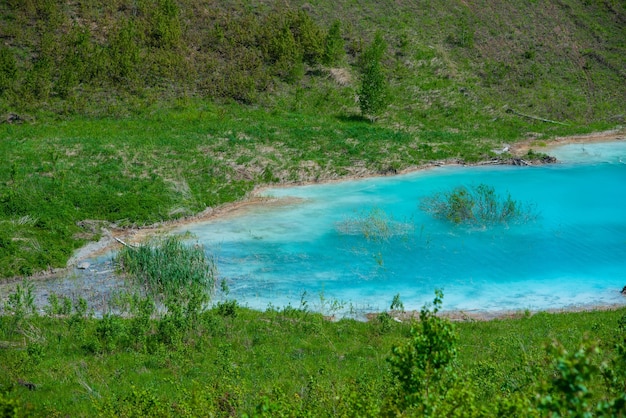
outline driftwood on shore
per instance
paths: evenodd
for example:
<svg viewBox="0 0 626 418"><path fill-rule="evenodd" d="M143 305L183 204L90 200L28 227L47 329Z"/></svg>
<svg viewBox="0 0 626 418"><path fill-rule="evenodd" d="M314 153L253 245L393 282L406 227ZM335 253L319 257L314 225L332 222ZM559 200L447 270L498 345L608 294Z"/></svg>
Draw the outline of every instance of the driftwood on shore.
<svg viewBox="0 0 626 418"><path fill-rule="evenodd" d="M538 155L537 158L525 159L517 157L505 158L495 158L491 160L476 163L476 165L503 165L526 166L539 165L555 163L557 162L557 158L547 155Z"/></svg>
<svg viewBox="0 0 626 418"><path fill-rule="evenodd" d="M123 245L129 248L133 248L133 249L137 248L137 246L130 244L127 243L120 239L121 238L114 237L114 239Z"/></svg>

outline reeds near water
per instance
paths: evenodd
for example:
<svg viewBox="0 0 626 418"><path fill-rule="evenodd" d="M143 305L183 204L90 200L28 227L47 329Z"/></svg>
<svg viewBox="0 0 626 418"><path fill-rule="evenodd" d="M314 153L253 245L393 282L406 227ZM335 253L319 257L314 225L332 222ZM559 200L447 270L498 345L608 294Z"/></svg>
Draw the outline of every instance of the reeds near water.
<svg viewBox="0 0 626 418"><path fill-rule="evenodd" d="M180 237L170 236L169 237L154 239L137 247L124 247L120 252L117 257L121 270L145 287L146 291L156 297L165 297L174 296L185 293L193 288L199 288L209 293L214 289L216 275L214 261L205 252L203 246L198 244L190 245L184 243Z"/></svg>

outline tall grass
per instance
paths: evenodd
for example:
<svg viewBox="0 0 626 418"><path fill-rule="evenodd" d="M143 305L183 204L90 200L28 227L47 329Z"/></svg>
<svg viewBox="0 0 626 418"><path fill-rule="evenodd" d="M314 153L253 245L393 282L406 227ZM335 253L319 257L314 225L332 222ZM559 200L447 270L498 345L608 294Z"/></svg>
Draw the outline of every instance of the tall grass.
<svg viewBox="0 0 626 418"><path fill-rule="evenodd" d="M423 308L422 323L406 320L395 322L388 314L368 323L345 319L333 323L320 315L304 309L253 311L233 304L190 314L182 309L154 315L152 300L133 297L129 311L98 318L88 315L85 301L47 310L45 315L25 313L16 329L11 312L0 316L0 412L19 405L21 416L316 416L419 416L417 400L438 409L429 416L623 416L624 348L626 309L556 314L517 315L508 320L456 322L453 327L433 312L437 309ZM598 406L597 413L575 414L583 405L576 400L583 399L588 407ZM558 351L544 348L559 340ZM455 349L457 359L443 367ZM616 400L612 415L608 401ZM412 384L402 391L402 380ZM395 406L406 406L403 415Z"/></svg>
<svg viewBox="0 0 626 418"><path fill-rule="evenodd" d="M216 272L213 260L207 256L202 246L197 244L193 245L186 245L179 236L169 236L164 238L154 239L135 248L131 247L124 247L117 256L121 270L145 287L147 291L154 296L167 298L188 294L193 290L202 289L209 295L214 289Z"/></svg>

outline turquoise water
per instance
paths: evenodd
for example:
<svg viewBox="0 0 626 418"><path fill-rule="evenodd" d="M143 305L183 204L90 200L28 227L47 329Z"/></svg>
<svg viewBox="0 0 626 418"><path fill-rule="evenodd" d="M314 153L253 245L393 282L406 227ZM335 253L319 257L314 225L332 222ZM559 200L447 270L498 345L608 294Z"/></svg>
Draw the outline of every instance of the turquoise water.
<svg viewBox="0 0 626 418"><path fill-rule="evenodd" d="M283 205L253 206L236 215L187 226L217 259L220 278L225 279L230 290L229 296L252 308L299 306L304 297L309 308L327 312L332 302L346 310L362 312L387 310L395 294L399 294L405 309L418 309L433 298L435 288L443 289L445 309L486 311L556 309L582 305L626 303L620 292L626 281L626 140L615 143L565 146L551 151L562 163L538 167L468 167L448 166L397 176L345 182L264 190L262 195L286 199ZM532 207L538 217L529 223L482 227L460 226L434 219L418 207L423 197L461 185L470 186L482 183L493 186L499 194L510 193L511 197ZM391 233L383 237L367 236L359 231L358 221L371 216L391 224Z"/></svg>

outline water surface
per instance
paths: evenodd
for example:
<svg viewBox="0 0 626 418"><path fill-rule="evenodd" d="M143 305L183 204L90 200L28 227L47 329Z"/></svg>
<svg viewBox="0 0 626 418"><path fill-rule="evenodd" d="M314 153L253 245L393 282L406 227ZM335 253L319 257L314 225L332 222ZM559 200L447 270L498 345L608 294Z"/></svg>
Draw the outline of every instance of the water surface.
<svg viewBox="0 0 626 418"><path fill-rule="evenodd" d="M486 167L449 166L391 177L265 190L262 195L286 199L286 205L255 206L236 216L186 226L217 258L220 278L225 280L230 290L229 296L252 308L299 306L304 299L308 307L328 312L333 302L345 310L376 311L388 309L394 295L399 294L406 309L417 309L433 298L435 288L443 289L445 309L489 311L527 309L534 310L567 308L583 305L625 303L620 291L626 282L626 141L606 144L567 145L551 151L562 163L537 167L494 166ZM419 201L426 196L461 185L469 186L487 183L501 194L510 193L513 199L532 206L539 216L531 223L490 226L461 226L434 219L419 208ZM396 234L382 238L363 235L353 225L372 216L385 219L396 226Z"/></svg>

